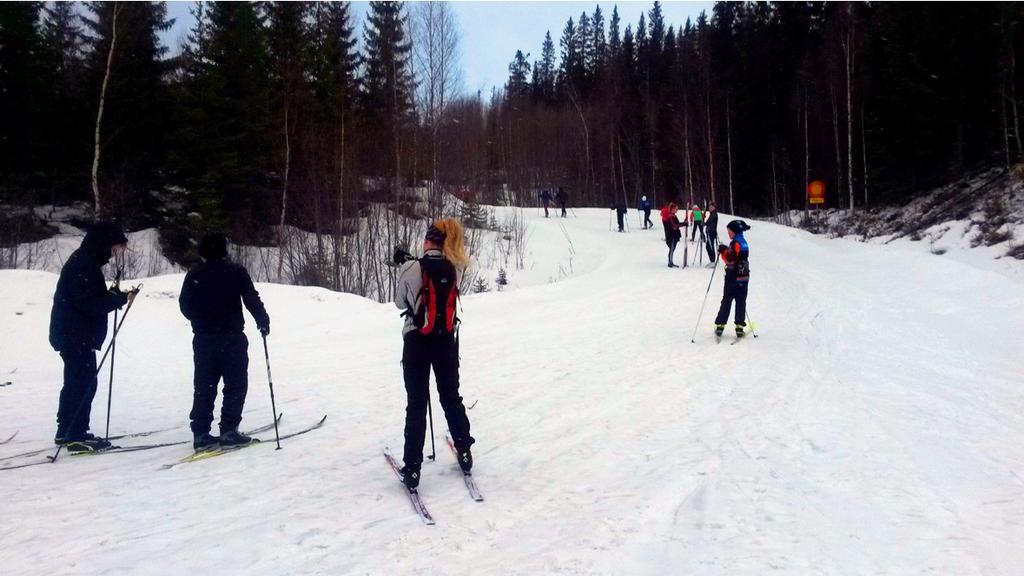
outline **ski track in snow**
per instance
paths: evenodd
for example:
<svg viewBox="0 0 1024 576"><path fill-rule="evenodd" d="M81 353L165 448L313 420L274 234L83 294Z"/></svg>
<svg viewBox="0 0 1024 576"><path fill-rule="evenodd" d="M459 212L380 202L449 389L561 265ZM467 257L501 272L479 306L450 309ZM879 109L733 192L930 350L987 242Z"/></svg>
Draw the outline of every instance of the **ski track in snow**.
<svg viewBox="0 0 1024 576"><path fill-rule="evenodd" d="M1019 334L1024 322L1024 288L1015 278L904 248L824 239L796 230L753 221L750 233L752 276L748 305L761 336L734 347L714 343L711 330L723 283L718 269L695 345L689 341L711 269L666 269L661 228L622 234L607 232L608 211L576 209L577 218L545 220L528 211L535 279L557 278L573 243L577 260L567 280L463 297L462 388L477 441L475 477L488 500L473 503L444 441L444 420L435 401L438 460L425 463L420 491L438 525L424 527L380 455L383 446L401 447L405 397L400 370L401 322L393 306L317 289L259 285L274 322L270 346L282 435L330 414L325 428L284 442L281 452L263 446L162 472L156 469L188 452L188 446L77 459L1 473L0 573L6 574L515 574L902 574L1015 575L1024 567L1024 371ZM146 441L188 440L187 417L191 401L191 336L175 302L182 276L149 278L118 343L111 434L181 425ZM0 418L5 435L21 430L0 456L44 446L51 438L62 365L45 338L55 275L17 270L0 273L0 373L18 373L18 386L0 389ZM244 426L258 426L271 418L262 352L250 319L250 385ZM92 429L102 433L106 401L105 370L92 414Z"/></svg>

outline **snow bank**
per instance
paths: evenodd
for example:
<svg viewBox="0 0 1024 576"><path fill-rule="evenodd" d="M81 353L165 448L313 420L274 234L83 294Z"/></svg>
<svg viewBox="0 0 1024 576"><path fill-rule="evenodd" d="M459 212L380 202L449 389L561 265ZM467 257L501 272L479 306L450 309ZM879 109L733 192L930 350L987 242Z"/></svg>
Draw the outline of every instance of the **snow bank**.
<svg viewBox="0 0 1024 576"><path fill-rule="evenodd" d="M991 169L917 197L907 205L856 211L852 216L845 210L831 209L810 215L810 221L805 223L803 211L790 211L789 216L793 225L827 233L830 237L842 237L880 244L896 244L1020 279L1024 278L1024 183L1018 166L1015 170Z"/></svg>
<svg viewBox="0 0 1024 576"><path fill-rule="evenodd" d="M162 472L159 467L188 453L188 446L62 461L0 474L5 492L0 561L4 575L55 574L630 574L899 574L1016 575L1024 556L1024 397L1018 333L1024 322L1022 281L900 244L879 245L822 238L800 230L755 222L749 234L752 266L749 307L760 337L732 346L709 337L722 275L717 271L695 344L689 342L712 271L706 268L668 269L660 230L609 233L607 210L577 210L578 219L546 220L528 212L536 262L573 262L574 276L549 284L555 266L536 267L518 290L465 296L461 316L462 388L475 434L476 477L487 501L469 500L452 456L439 448L438 462L425 464L421 492L438 525L422 526L380 454L383 446L401 447L405 395L401 379L401 320L394 306L312 288L259 285L273 321L270 349L283 433L329 415L325 428L285 443L282 451L263 446ZM190 333L176 306L181 274L149 278L119 341L111 433L172 427L152 441L188 440L187 417L192 396ZM45 446L51 439L62 365L45 340L55 275L40 272L0 271L0 382L0 438L20 430L0 456ZM260 346L250 321L250 387L243 427L269 423L270 409ZM106 382L93 410L93 430L103 428ZM434 419L439 439L445 427L438 407Z"/></svg>

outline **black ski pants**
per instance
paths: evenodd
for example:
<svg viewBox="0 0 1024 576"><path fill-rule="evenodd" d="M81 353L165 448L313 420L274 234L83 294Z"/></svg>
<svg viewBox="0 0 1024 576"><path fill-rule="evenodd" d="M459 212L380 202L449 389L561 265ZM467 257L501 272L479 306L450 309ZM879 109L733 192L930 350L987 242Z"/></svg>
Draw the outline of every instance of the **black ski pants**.
<svg viewBox="0 0 1024 576"><path fill-rule="evenodd" d="M561 217L563 218L567 218L567 213L566 206L564 203L560 205L561 213Z"/></svg>
<svg viewBox="0 0 1024 576"><path fill-rule="evenodd" d="M406 465L418 466L422 463L426 429L426 422L429 397L429 381L431 366L434 371L439 398L453 442L458 451L468 450L475 440L470 436L470 425L459 389L459 359L458 343L454 336L426 336L415 331L405 334L402 363L407 399L407 405L404 434L405 438L404 461Z"/></svg>
<svg viewBox="0 0 1024 576"><path fill-rule="evenodd" d="M706 233L706 239L705 246L710 262L714 262L716 255L716 245L718 241L717 232L708 226Z"/></svg>
<svg viewBox="0 0 1024 576"><path fill-rule="evenodd" d="M624 232L624 213L620 212L617 212L617 217L618 231L620 232Z"/></svg>
<svg viewBox="0 0 1024 576"><path fill-rule="evenodd" d="M676 248L679 241L677 240L670 240L666 242L668 246L669 250L668 255L668 262L669 266L675 265L673 259Z"/></svg>
<svg viewBox="0 0 1024 576"><path fill-rule="evenodd" d="M734 300L736 305L735 318L734 322L738 326L745 326L746 306L749 279L739 280L731 278L727 275L725 281L723 295L720 308L714 324L723 325L727 322Z"/></svg>
<svg viewBox="0 0 1024 576"><path fill-rule="evenodd" d="M241 417L247 392L248 376L248 340L242 332L233 333L212 333L196 334L193 340L194 362L194 391L193 406L190 414L191 430L195 435L210 432L213 419L213 413L219 382L223 377L224 386L220 425L221 433L237 429L241 421Z"/></svg>
<svg viewBox="0 0 1024 576"><path fill-rule="evenodd" d="M650 228L654 226L653 222L650 219L651 209L644 209L644 228Z"/></svg>
<svg viewBox="0 0 1024 576"><path fill-rule="evenodd" d="M64 364L63 377L63 386L60 393L57 420L57 437L71 439L81 439L90 427L91 406L97 390L97 368L95 351L87 347L75 348L59 351Z"/></svg>
<svg viewBox="0 0 1024 576"><path fill-rule="evenodd" d="M695 240L697 235L699 229L701 239L703 242L704 238L704 222L695 220L693 229L691 231L691 242Z"/></svg>

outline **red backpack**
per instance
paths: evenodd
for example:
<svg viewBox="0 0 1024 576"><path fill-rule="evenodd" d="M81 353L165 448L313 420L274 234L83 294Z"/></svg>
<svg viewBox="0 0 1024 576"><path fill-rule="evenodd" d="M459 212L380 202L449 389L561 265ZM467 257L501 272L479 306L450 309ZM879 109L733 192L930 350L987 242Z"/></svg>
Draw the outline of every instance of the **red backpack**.
<svg viewBox="0 0 1024 576"><path fill-rule="evenodd" d="M419 260L422 277L422 285L419 296L420 304L414 318L414 324L422 335L447 335L455 332L459 321L456 315L456 306L459 295L457 275L454 265L446 259L425 257Z"/></svg>

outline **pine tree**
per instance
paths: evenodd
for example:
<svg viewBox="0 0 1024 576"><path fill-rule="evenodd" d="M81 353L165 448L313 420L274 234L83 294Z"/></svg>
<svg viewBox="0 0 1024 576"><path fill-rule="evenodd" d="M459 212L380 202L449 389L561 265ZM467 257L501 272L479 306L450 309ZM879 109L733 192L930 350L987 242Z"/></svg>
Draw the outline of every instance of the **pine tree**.
<svg viewBox="0 0 1024 576"><path fill-rule="evenodd" d="M270 82L267 41L262 17L256 4L239 2L216 2L209 5L207 21L197 21L192 33L189 50L197 64L194 78L187 78L182 87L181 105L184 115L176 133L176 165L195 202L193 208L202 218L199 232L208 229L229 229L238 242L261 241L260 231L272 222L267 180L270 164L267 152L269 145Z"/></svg>
<svg viewBox="0 0 1024 576"><path fill-rule="evenodd" d="M595 78L599 79L603 76L608 56L608 44L606 39L603 14L599 6L596 6L591 22L592 31L589 50L590 60L587 64L587 67L592 73Z"/></svg>
<svg viewBox="0 0 1024 576"><path fill-rule="evenodd" d="M560 40L561 60L557 82L557 90L560 95L566 95L571 84L576 80L578 76L577 72L580 64L579 44L577 40L577 29L571 16L565 26Z"/></svg>
<svg viewBox="0 0 1024 576"><path fill-rule="evenodd" d="M306 139L304 132L308 128L307 109L308 86L306 80L307 61L311 50L310 36L306 21L311 5L305 2L288 2L276 1L265 4L267 14L274 109L272 127L272 141L278 151L275 160L280 181L281 198L278 223L279 243L283 237L283 228L289 218L289 200L293 197L292 189L302 157L301 145ZM279 259L279 275L283 259Z"/></svg>
<svg viewBox="0 0 1024 576"><path fill-rule="evenodd" d="M523 98L529 95L530 87L528 77L531 72L531 66L527 60L527 56L524 56L521 50L517 50L514 59L509 65L509 80L506 86L506 93L511 98Z"/></svg>
<svg viewBox="0 0 1024 576"><path fill-rule="evenodd" d="M168 49L159 43L159 34L169 29L173 22L166 19L166 5L161 2L91 2L86 5L88 14L82 18L89 33L90 50L86 59L85 78L86 100L98 108L103 84L108 75L107 65L112 39L114 15L117 11L117 36L104 98L104 111L100 128L100 149L99 178L104 212L128 220L139 217L149 201L148 193L161 186L161 171L166 153L166 136L169 126L170 94L163 80L172 64L164 58Z"/></svg>
<svg viewBox="0 0 1024 576"><path fill-rule="evenodd" d="M0 131L0 191L9 187L31 187L30 178L35 169L39 167L42 151L38 149L38 123L40 119L42 99L46 96L45 85L42 76L45 70L43 44L38 24L42 6L40 2L10 2L0 4L0 117L2 121Z"/></svg>
<svg viewBox="0 0 1024 576"><path fill-rule="evenodd" d="M579 64L574 81L580 88L581 92L585 94L589 93L589 80L592 76L594 71L592 67L596 58L592 51L593 47L592 40L592 30L590 18L585 11L580 16L575 38L576 46L576 52Z"/></svg>
<svg viewBox="0 0 1024 576"><path fill-rule="evenodd" d="M371 146L365 166L377 176L391 175L400 179L401 161L401 133L412 111L412 79L409 64L411 46L407 38L404 23L402 2L372 1L364 28L364 50L363 109L366 113L365 126L375 146Z"/></svg>
<svg viewBox="0 0 1024 576"><path fill-rule="evenodd" d="M535 92L543 102L548 103L553 102L555 94L556 75L555 58L556 58L554 44L549 31L547 31L542 46L541 55L541 59L537 67L539 84L535 82Z"/></svg>
<svg viewBox="0 0 1024 576"><path fill-rule="evenodd" d="M47 157L43 165L47 183L55 197L67 198L84 197L90 150L88 108L85 104L82 89L83 57L82 49L84 40L74 4L69 2L55 2L46 8L42 28L43 41L45 45L45 66L49 69L42 77L50 85L49 96L41 103L47 110L44 115L41 145Z"/></svg>
<svg viewBox="0 0 1024 576"><path fill-rule="evenodd" d="M620 18L618 13L617 6L613 7L613 11L609 26L609 37L608 44L609 58L613 60L619 57L622 42L620 38Z"/></svg>

